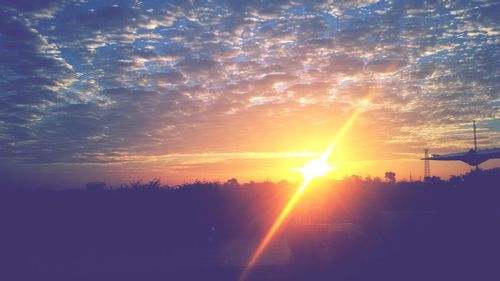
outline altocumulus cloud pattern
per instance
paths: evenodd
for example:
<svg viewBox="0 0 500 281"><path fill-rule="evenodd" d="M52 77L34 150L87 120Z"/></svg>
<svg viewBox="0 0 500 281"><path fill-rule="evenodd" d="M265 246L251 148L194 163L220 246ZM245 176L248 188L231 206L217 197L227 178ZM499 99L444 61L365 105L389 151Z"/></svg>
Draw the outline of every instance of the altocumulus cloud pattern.
<svg viewBox="0 0 500 281"><path fill-rule="evenodd" d="M489 138L482 143L487 146L498 141L500 40L500 4L496 1L310 1L306 4L292 1L2 1L0 5L0 155L5 158L42 163L106 163L132 160L159 154L188 152L193 150L216 151L221 142L198 144L200 139L218 140L221 131L233 141L258 128L280 131L281 124L307 118L311 124L319 124L334 113L351 110L368 92L372 96L366 118L359 122L370 122L386 134L381 142L420 148L425 143L439 147L444 139L455 141L445 145L465 146L472 118L491 124ZM227 146L238 145L228 141Z"/></svg>

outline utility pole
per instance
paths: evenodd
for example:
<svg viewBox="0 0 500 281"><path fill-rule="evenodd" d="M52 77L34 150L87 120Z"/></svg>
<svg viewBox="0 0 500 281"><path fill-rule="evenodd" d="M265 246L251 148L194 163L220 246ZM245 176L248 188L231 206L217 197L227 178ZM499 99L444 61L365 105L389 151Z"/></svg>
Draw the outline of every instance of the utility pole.
<svg viewBox="0 0 500 281"><path fill-rule="evenodd" d="M474 150L477 154L478 151L477 144L476 127L476 124L474 119L473 121L473 131L474 137L473 135L474 145ZM476 170L479 170L479 165L476 165Z"/></svg>
<svg viewBox="0 0 500 281"><path fill-rule="evenodd" d="M428 148L425 148L424 151L424 159L425 157L424 164L424 181L428 178L432 177L431 176L430 169L430 164L428 159L427 159L429 156L429 152Z"/></svg>
<svg viewBox="0 0 500 281"><path fill-rule="evenodd" d="M477 145L476 128L476 124L474 119L473 121L473 129L474 139L473 137L474 143L474 149L477 153L478 150Z"/></svg>

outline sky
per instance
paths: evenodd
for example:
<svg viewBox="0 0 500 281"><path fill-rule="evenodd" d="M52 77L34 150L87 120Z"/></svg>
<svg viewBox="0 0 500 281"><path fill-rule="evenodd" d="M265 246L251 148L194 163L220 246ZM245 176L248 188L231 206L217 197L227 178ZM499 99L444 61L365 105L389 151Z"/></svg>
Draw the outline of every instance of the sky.
<svg viewBox="0 0 500 281"><path fill-rule="evenodd" d="M48 1L0 0L0 185L14 187L83 187L86 181L104 181L116 184L142 179L161 178L163 183L176 184L198 180L226 180L234 177L241 181L280 180L298 181L301 177L294 169L323 153L356 109L362 112L336 147L328 162L337 168L329 176L337 179L352 174L383 177L385 171L395 171L398 179L419 178L423 173L423 149L428 147L431 153L452 153L472 148L472 119L478 124L479 148L500 147L500 4L496 1L379 1L375 0L299 1ZM431 174L444 177L469 171L465 163L431 162ZM489 160L482 168L500 167L500 160Z"/></svg>

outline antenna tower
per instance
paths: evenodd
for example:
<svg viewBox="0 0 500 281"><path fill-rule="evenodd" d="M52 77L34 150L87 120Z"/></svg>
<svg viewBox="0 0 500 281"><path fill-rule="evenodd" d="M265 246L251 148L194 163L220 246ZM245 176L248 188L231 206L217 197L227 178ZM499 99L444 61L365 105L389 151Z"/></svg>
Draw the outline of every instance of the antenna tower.
<svg viewBox="0 0 500 281"><path fill-rule="evenodd" d="M476 124L474 119L473 122L473 127L474 139L473 137L474 143L474 149L477 153L477 144L476 129Z"/></svg>
<svg viewBox="0 0 500 281"><path fill-rule="evenodd" d="M430 168L430 164L428 159L429 155L429 151L428 148L425 148L424 151L425 160L424 161L424 180L431 177Z"/></svg>

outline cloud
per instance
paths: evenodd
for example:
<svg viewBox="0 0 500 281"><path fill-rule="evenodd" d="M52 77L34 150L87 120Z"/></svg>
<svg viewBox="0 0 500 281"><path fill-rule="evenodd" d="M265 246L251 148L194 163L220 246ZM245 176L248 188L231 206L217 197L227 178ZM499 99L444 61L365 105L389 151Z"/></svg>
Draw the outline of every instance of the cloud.
<svg viewBox="0 0 500 281"><path fill-rule="evenodd" d="M300 145L290 143L304 135L324 137L321 132L330 130L369 95L366 117L359 121L381 129L378 145L396 145L443 144L449 130L464 127L472 118L482 122L498 119L499 43L498 4L493 1L434 2L410 1L366 1L320 1L304 4L293 1L222 1L190 3L186 1L171 2L125 1L116 4L98 1L75 2L69 1L3 1L0 14L0 91L0 153L5 157L31 162L107 163L179 153L236 153L240 151L295 151ZM464 135L458 133L453 136L456 146Z"/></svg>
<svg viewBox="0 0 500 281"><path fill-rule="evenodd" d="M400 69L405 66L406 66L407 62L400 60L394 60L380 59L382 60L377 60L369 62L366 67L368 71L379 72L394 72Z"/></svg>
<svg viewBox="0 0 500 281"><path fill-rule="evenodd" d="M339 73L343 74L352 75L359 73L363 70L364 66L363 62L360 58L347 56L348 55L335 55L329 59L328 64L322 69L330 73Z"/></svg>
<svg viewBox="0 0 500 281"><path fill-rule="evenodd" d="M64 4L59 1L50 1L52 0L43 1L7 0L1 2L0 7L5 7L11 9L28 17L32 20L36 21L40 19L48 19L53 18L54 14L60 10Z"/></svg>
<svg viewBox="0 0 500 281"><path fill-rule="evenodd" d="M207 73L211 72L212 71L216 71L216 69L218 65L217 61L209 59L201 58L185 58L176 64L175 66L179 69L190 74Z"/></svg>

